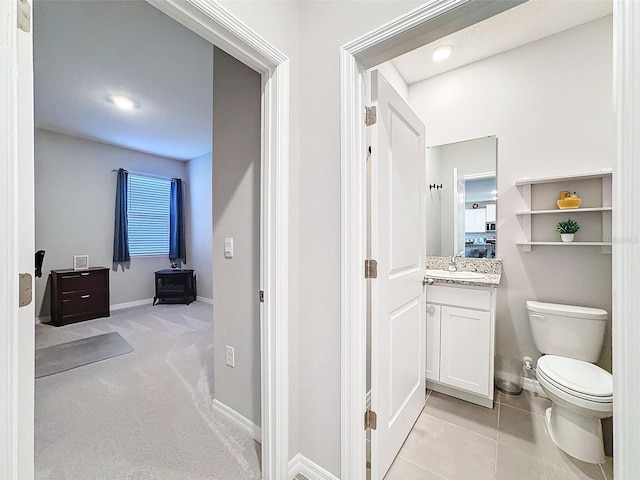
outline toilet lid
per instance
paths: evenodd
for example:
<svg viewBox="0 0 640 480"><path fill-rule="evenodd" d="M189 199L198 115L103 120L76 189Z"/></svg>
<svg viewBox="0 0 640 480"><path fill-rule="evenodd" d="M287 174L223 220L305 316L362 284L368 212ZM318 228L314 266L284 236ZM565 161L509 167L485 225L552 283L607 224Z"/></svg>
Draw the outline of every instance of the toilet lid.
<svg viewBox="0 0 640 480"><path fill-rule="evenodd" d="M565 390L575 392L578 396L605 397L612 397L613 391L613 379L610 373L595 365L584 361L553 355L545 355L538 360L537 365L537 370L559 387Z"/></svg>

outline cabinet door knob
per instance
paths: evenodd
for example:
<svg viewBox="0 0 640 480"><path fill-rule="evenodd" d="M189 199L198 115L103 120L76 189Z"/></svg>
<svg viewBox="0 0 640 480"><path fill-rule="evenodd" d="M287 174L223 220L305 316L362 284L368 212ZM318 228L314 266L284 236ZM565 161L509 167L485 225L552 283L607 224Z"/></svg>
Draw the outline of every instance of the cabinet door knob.
<svg viewBox="0 0 640 480"><path fill-rule="evenodd" d="M433 285L434 281L434 279L425 276L422 281L422 285L424 286L429 285Z"/></svg>

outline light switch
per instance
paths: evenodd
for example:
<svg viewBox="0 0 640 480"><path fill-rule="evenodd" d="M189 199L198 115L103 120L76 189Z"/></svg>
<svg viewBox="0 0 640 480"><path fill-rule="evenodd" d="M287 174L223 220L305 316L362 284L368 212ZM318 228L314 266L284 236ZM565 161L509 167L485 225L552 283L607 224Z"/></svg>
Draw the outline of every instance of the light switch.
<svg viewBox="0 0 640 480"><path fill-rule="evenodd" d="M229 237L228 237L224 239L224 254L225 258L233 258L233 238Z"/></svg>

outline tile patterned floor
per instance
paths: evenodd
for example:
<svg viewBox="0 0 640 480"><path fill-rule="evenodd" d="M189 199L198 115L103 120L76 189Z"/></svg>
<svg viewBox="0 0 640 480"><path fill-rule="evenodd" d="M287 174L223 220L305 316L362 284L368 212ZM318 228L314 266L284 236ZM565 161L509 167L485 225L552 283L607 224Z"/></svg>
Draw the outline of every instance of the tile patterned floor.
<svg viewBox="0 0 640 480"><path fill-rule="evenodd" d="M584 463L567 456L554 445L546 433L543 415L550 401L524 390L519 397L511 397L498 392L493 410L482 407L435 392L428 392L426 406L386 476L386 480L613 480L613 463L610 457L603 466Z"/></svg>

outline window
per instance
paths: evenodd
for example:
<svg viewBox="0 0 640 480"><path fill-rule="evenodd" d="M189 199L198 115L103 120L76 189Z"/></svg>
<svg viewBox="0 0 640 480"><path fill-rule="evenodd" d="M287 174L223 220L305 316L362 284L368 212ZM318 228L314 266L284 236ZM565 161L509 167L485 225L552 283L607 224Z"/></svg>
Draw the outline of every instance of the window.
<svg viewBox="0 0 640 480"><path fill-rule="evenodd" d="M169 255L170 215L170 196L171 180L129 173L128 178L128 230L130 255Z"/></svg>

